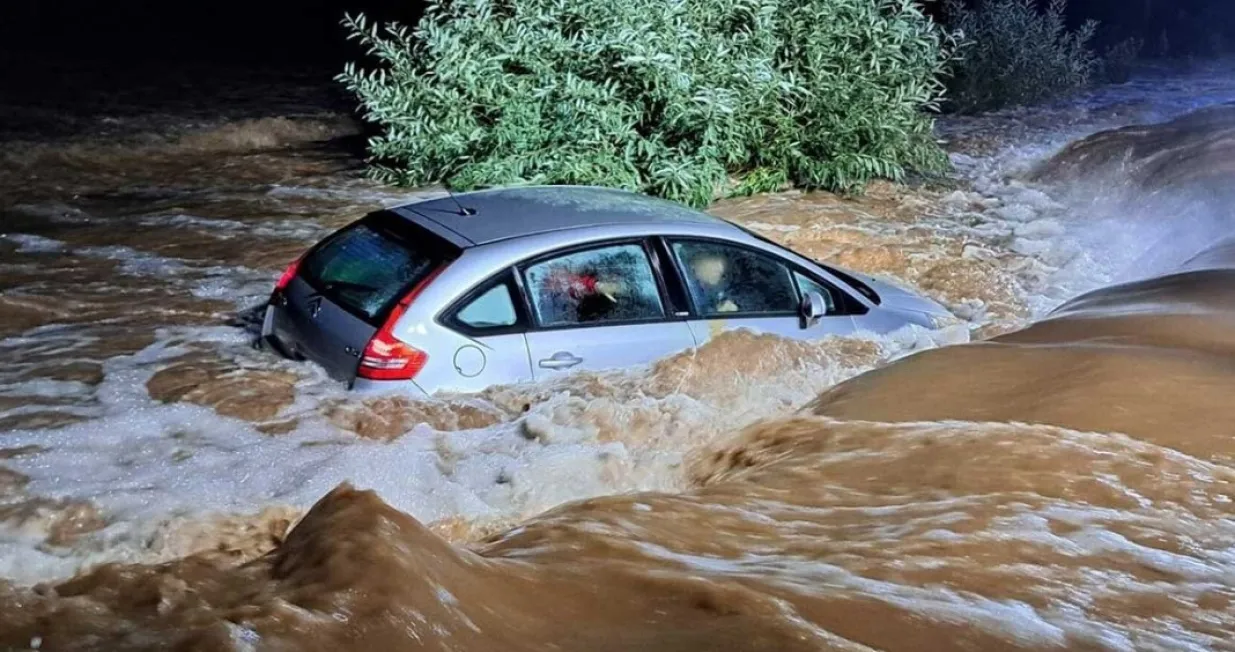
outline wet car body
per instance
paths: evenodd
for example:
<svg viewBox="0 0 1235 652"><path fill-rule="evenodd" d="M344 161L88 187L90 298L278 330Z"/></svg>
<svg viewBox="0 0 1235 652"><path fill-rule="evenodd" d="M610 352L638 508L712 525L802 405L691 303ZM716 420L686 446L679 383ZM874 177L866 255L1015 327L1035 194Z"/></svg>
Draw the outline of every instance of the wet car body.
<svg viewBox="0 0 1235 652"><path fill-rule="evenodd" d="M722 331L741 328L795 338L815 339L864 331L882 334L912 324L933 329L948 313L940 305L898 287L813 261L719 218L645 195L609 189L569 186L532 186L479 191L432 199L371 213L316 244L282 275L266 308L261 339L287 357L311 360L353 389L404 390L417 394L478 391L493 385L539 380L563 373L634 366L701 345ZM550 307L564 300L547 279L558 270L597 265L623 292L615 317L586 323L558 316L570 312ZM700 252L720 254L736 275L745 274L740 302L757 310L734 307L721 314L703 305L702 279L684 260Z"/></svg>

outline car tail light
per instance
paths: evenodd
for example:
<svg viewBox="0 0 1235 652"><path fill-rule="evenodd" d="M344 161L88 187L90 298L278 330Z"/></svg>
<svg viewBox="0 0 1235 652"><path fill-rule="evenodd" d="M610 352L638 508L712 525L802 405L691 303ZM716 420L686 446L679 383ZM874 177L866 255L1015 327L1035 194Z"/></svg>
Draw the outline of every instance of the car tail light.
<svg viewBox="0 0 1235 652"><path fill-rule="evenodd" d="M375 380L409 380L415 377L428 361L428 354L393 336L392 329L415 299L446 267L442 266L433 271L396 304L382 326L369 341L361 355L361 359L357 373L359 377Z"/></svg>
<svg viewBox="0 0 1235 652"><path fill-rule="evenodd" d="M275 290L277 291L285 289L286 287L297 274L302 258L297 258L284 271L276 283Z"/></svg>
<svg viewBox="0 0 1235 652"><path fill-rule="evenodd" d="M410 380L422 369L427 361L427 354L393 337L383 329L378 332L369 342L362 354L358 375L363 378L378 380Z"/></svg>

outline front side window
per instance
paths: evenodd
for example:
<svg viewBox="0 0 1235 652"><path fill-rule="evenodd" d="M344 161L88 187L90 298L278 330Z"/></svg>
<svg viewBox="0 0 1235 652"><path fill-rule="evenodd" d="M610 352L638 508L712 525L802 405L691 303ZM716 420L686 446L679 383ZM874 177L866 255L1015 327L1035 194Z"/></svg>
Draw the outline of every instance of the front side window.
<svg viewBox="0 0 1235 652"><path fill-rule="evenodd" d="M613 322L633 322L663 319L665 312L656 279L644 248L634 243L608 246L569 254L532 265L525 269L526 288L539 324L547 326Z"/></svg>
<svg viewBox="0 0 1235 652"><path fill-rule="evenodd" d="M724 316L731 313L751 315L796 313L798 306L798 295L788 267L773 257L737 246L701 241L680 241L672 243L673 251L681 265L690 294L700 315L705 317Z"/></svg>

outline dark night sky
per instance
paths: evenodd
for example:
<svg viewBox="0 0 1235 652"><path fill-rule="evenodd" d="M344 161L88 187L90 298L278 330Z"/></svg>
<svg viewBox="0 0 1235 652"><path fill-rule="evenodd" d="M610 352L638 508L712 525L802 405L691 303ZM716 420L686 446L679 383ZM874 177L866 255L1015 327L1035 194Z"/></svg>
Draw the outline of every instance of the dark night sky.
<svg viewBox="0 0 1235 652"><path fill-rule="evenodd" d="M0 33L4 49L63 59L116 59L165 61L314 62L334 64L353 51L343 43L339 21L344 11L360 10L383 17L415 18L420 0L219 0L203 3L179 3L160 0L3 0L0 4ZM1230 0L1073 0L1070 8L1075 18L1094 17L1105 19L1111 37L1139 34L1152 44L1159 43L1161 30L1169 30L1173 49L1213 47L1211 43L1202 43L1195 31L1235 21L1235 3Z"/></svg>
<svg viewBox="0 0 1235 652"><path fill-rule="evenodd" d="M156 0L3 0L4 8L0 9L0 33L8 50L65 60L100 59L140 61L267 62L333 62L352 49L345 45L339 21L345 12L361 11L380 17L413 18L419 3L414 0L219 0L203 3L181 3Z"/></svg>

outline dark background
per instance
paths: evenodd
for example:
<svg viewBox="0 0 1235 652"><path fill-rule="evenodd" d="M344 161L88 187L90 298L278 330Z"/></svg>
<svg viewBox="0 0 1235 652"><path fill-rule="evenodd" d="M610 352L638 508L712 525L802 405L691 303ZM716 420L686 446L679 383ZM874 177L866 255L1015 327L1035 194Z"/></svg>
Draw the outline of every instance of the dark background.
<svg viewBox="0 0 1235 652"><path fill-rule="evenodd" d="M362 12L378 18L416 19L420 2L385 0L218 0L211 2L176 3L163 0L2 0L0 11L0 35L9 54L68 61L175 62L284 64L289 63L327 64L341 60L354 50L343 40L344 32L339 23L345 12Z"/></svg>
<svg viewBox="0 0 1235 652"><path fill-rule="evenodd" d="M0 5L0 50L13 66L28 58L63 61L244 63L249 64L320 64L331 68L356 54L353 48L344 41L339 21L345 11L362 11L381 19L397 18L412 23L420 13L421 0L220 0L204 3L181 3L153 0L1 0ZM1226 52L1235 21L1235 3L1231 0L1072 0L1068 10L1074 23L1092 17L1104 22L1101 41L1110 42L1137 35L1146 41L1146 54L1158 56L1203 56Z"/></svg>

